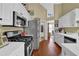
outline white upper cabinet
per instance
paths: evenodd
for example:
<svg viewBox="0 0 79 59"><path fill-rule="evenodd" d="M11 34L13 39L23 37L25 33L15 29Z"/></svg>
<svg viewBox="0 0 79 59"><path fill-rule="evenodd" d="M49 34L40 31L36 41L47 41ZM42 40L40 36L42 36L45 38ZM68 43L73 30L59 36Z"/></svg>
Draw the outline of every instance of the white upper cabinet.
<svg viewBox="0 0 79 59"><path fill-rule="evenodd" d="M1 10L0 14L0 18L2 18L2 3L0 3L0 12Z"/></svg>
<svg viewBox="0 0 79 59"><path fill-rule="evenodd" d="M63 22L62 26L65 27L70 27L71 25L71 14L69 13L65 15L64 14L62 21L63 19L62 24Z"/></svg>
<svg viewBox="0 0 79 59"><path fill-rule="evenodd" d="M66 14L59 19L59 27L78 27L79 25L79 9L75 9L71 11Z"/></svg>
<svg viewBox="0 0 79 59"><path fill-rule="evenodd" d="M14 8L16 12L18 12L21 16L26 18L27 20L29 16L30 19L31 17L25 8L21 3L17 3L16 5L15 3L15 8Z"/></svg>
<svg viewBox="0 0 79 59"><path fill-rule="evenodd" d="M28 12L27 11L21 3L0 3L0 18L2 18L2 20L0 22L2 25L13 25L13 11L15 11L23 17L26 18L27 21L32 19ZM27 23L26 24L27 26Z"/></svg>
<svg viewBox="0 0 79 59"><path fill-rule="evenodd" d="M79 9L75 9L74 11L75 15L75 26L78 27L79 27Z"/></svg>
<svg viewBox="0 0 79 59"><path fill-rule="evenodd" d="M2 4L0 2L0 23L1 25L2 17Z"/></svg>
<svg viewBox="0 0 79 59"><path fill-rule="evenodd" d="M13 5L8 3L3 3L2 6L2 25L13 25L13 13L12 10L13 12L12 8L13 10Z"/></svg>
<svg viewBox="0 0 79 59"><path fill-rule="evenodd" d="M15 4L15 8L14 6L15 11L19 13L22 17L26 18L26 28L28 25L28 20L32 20L32 18L23 5L19 3Z"/></svg>
<svg viewBox="0 0 79 59"><path fill-rule="evenodd" d="M57 27L64 27L65 24L64 23L63 24L64 20L63 18L65 17L61 17L59 20L59 26Z"/></svg>
<svg viewBox="0 0 79 59"><path fill-rule="evenodd" d="M16 4L15 2L14 11L15 11L22 16L23 16L23 12L25 12L21 10L24 8L20 6L23 4L18 3Z"/></svg>

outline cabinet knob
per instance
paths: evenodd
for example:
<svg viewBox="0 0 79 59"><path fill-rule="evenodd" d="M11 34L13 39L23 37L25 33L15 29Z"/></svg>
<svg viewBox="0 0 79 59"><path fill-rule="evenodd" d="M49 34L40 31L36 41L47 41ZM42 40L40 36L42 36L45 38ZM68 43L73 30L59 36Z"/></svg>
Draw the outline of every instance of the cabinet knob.
<svg viewBox="0 0 79 59"><path fill-rule="evenodd" d="M0 18L1 21L3 19L1 18Z"/></svg>
<svg viewBox="0 0 79 59"><path fill-rule="evenodd" d="M22 15L23 15L23 13L19 13Z"/></svg>

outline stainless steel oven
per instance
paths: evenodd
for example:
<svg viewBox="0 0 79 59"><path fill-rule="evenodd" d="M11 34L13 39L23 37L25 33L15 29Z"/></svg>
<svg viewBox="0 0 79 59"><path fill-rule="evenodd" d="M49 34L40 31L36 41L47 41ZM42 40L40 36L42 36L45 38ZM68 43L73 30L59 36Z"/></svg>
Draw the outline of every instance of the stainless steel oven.
<svg viewBox="0 0 79 59"><path fill-rule="evenodd" d="M33 48L33 42L32 40L28 46L26 45L25 44L26 48L26 54L24 55L29 56L33 55L32 54Z"/></svg>
<svg viewBox="0 0 79 59"><path fill-rule="evenodd" d="M20 33L19 35L17 31L13 31L15 32L6 32L6 36L7 36L9 42L25 42L24 49L25 56L31 56L32 54L34 44L33 39L33 37L31 36L21 36Z"/></svg>
<svg viewBox="0 0 79 59"><path fill-rule="evenodd" d="M27 56L31 56L33 48L32 50L32 46L31 42L29 46L27 46Z"/></svg>

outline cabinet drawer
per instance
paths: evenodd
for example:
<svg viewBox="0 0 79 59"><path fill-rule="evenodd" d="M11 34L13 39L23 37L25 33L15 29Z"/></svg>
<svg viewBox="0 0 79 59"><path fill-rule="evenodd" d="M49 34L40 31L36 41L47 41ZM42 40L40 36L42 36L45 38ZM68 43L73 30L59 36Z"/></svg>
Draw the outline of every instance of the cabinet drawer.
<svg viewBox="0 0 79 59"><path fill-rule="evenodd" d="M69 51L65 50L67 51L64 51L64 56L71 56Z"/></svg>
<svg viewBox="0 0 79 59"><path fill-rule="evenodd" d="M68 50L68 49L64 47L63 50L63 55L66 56L77 56L72 52Z"/></svg>

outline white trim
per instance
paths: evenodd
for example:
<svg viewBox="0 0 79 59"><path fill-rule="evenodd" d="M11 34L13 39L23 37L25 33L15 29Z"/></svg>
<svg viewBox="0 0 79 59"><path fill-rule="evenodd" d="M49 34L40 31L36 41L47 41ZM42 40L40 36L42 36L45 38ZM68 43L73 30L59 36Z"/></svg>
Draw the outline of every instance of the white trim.
<svg viewBox="0 0 79 59"><path fill-rule="evenodd" d="M51 21L47 21L47 23L54 23L54 20L49 20Z"/></svg>

